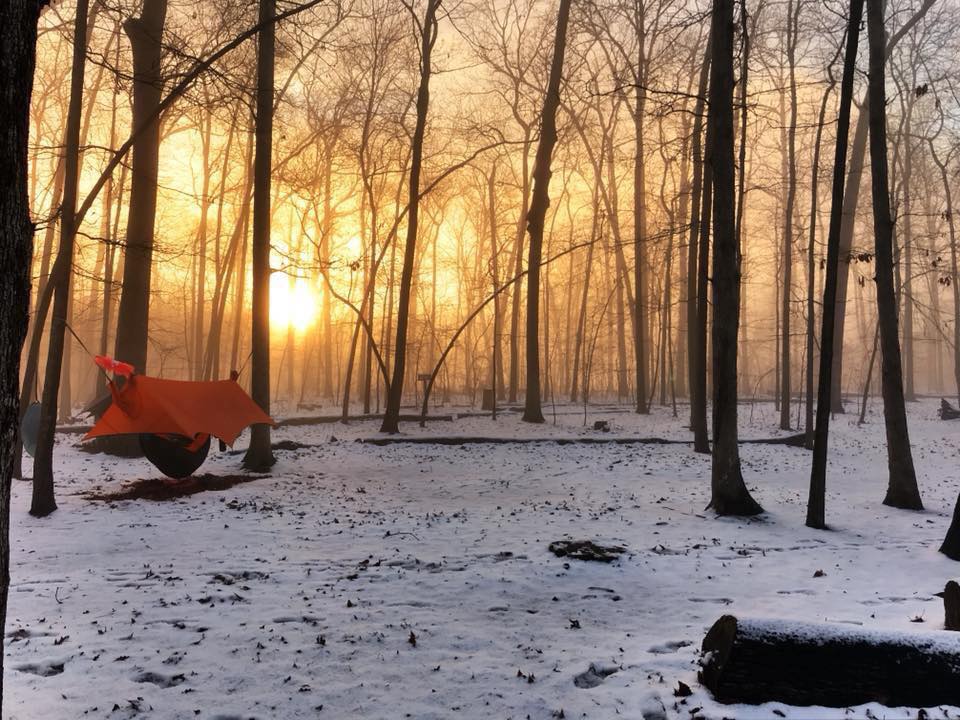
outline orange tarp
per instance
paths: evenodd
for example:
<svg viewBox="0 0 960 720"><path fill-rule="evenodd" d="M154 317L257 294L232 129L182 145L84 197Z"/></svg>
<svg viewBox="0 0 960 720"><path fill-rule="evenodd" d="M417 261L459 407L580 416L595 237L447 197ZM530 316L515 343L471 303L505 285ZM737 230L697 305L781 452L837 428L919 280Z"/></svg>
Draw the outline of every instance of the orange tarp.
<svg viewBox="0 0 960 720"><path fill-rule="evenodd" d="M144 433L181 435L192 438L200 434L214 435L231 446L243 429L252 424L275 424L234 380L203 382L167 380L134 374L127 380L122 389L110 384L113 402L83 440L101 436Z"/></svg>

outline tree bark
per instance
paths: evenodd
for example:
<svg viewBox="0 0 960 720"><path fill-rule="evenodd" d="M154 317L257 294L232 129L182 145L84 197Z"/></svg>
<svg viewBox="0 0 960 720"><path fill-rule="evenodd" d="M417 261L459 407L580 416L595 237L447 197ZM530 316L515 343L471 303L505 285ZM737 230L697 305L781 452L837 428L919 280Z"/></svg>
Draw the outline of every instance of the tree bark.
<svg viewBox="0 0 960 720"><path fill-rule="evenodd" d="M60 210L60 245L48 284L53 290L53 305L47 359L43 389L41 413L34 464L33 490L30 514L40 517L48 515L57 509L54 495L53 458L58 395L61 376L61 361L63 355L76 231L76 210L79 176L79 146L86 50L88 0L79 0L76 10L70 96L65 137L65 168L63 200Z"/></svg>
<svg viewBox="0 0 960 720"><path fill-rule="evenodd" d="M783 266L782 324L781 349L782 365L780 395L780 429L791 430L791 326L792 276L794 241L794 212L797 183L796 133L798 106L796 79L796 51L800 3L790 0L788 4L787 55L789 70L790 113L787 131L787 150L788 180L784 222Z"/></svg>
<svg viewBox="0 0 960 720"><path fill-rule="evenodd" d="M272 141L274 104L275 44L275 0L259 0L259 22L265 26L259 35L258 45L253 202L252 251L253 281L252 285L251 368L251 397L269 416L271 399L270 376L270 287L271 271L270 262ZM250 444L242 462L247 469L259 471L268 469L276 462L272 452L270 425L260 424L252 426Z"/></svg>
<svg viewBox="0 0 960 720"><path fill-rule="evenodd" d="M147 128L134 143L128 221L121 296L118 312L115 357L133 365L140 374L146 373L152 264L157 197L160 135L160 118L155 112L160 103L163 86L161 70L163 34L167 9L167 0L145 0L140 18L130 18L123 24L130 41L134 62L132 128Z"/></svg>
<svg viewBox="0 0 960 720"><path fill-rule="evenodd" d="M894 286L893 237L887 162L885 70L886 59L883 8L882 0L867 0L867 23L870 53L869 74L869 123L873 210L876 257L876 284L882 360L881 371L889 473L889 484L884 504L900 508L918 510L923 508L913 463L906 415L897 317L897 305Z"/></svg>
<svg viewBox="0 0 960 720"><path fill-rule="evenodd" d="M823 131L829 97L836 84L831 64L829 72L830 82L822 97L818 118L811 172L811 201L809 217L809 232L807 252L807 313L806 334L805 423L806 447L812 450L814 445L814 377L815 333L815 299L816 271L815 252L818 206L819 173Z"/></svg>
<svg viewBox="0 0 960 720"><path fill-rule="evenodd" d="M567 30L572 0L560 0L552 62L542 114L539 139L533 174L533 188L529 212L526 219L529 238L528 256L526 338L526 358L527 384L523 422L544 423L541 405L539 341L540 299L540 270L545 219L550 202L549 193L552 153L557 140L556 113L560 103L560 91L567 38Z"/></svg>
<svg viewBox="0 0 960 720"><path fill-rule="evenodd" d="M852 148L850 152L850 163L843 205L843 223L840 235L839 258L847 264L838 277L837 301L835 307L836 347L833 357L831 400L831 410L836 413L843 413L842 382L843 342L849 273L849 259L852 249L857 209L860 197L860 186L865 164L868 128L868 111L862 109L857 122ZM925 0L904 25L890 38L885 47L885 52L888 57L901 38L924 17L936 0ZM866 108L870 98L866 96L861 104L861 108Z"/></svg>
<svg viewBox="0 0 960 720"><path fill-rule="evenodd" d="M417 239L423 147L430 95L429 85L432 72L432 52L437 39L439 0L428 0L421 32L421 53L420 82L416 100L416 123L411 146L411 164L410 168L406 242L399 291L393 373L391 377L381 432L399 433L399 420L406 366L407 338Z"/></svg>
<svg viewBox="0 0 960 720"><path fill-rule="evenodd" d="M756 704L774 701L801 706L813 705L842 708L873 702L888 706L927 707L960 703L960 686L956 681L960 668L960 657L953 637L948 634L893 632L881 634L849 626L781 621L739 619L726 614L714 624L703 641L702 650L708 658L700 674L701 681L720 702Z"/></svg>
<svg viewBox="0 0 960 720"><path fill-rule="evenodd" d="M842 225L844 221L844 186L854 78L864 0L851 0L839 107L832 190L831 210L821 318L821 336L815 436L806 524L810 528L825 529L825 497L827 449L830 423L833 356L835 344L837 288L838 282Z"/></svg>
<svg viewBox="0 0 960 720"><path fill-rule="evenodd" d="M734 134L733 105L733 39L734 33L733 0L714 0L712 22L712 50L709 121L712 131L711 161L713 178L713 323L712 336L714 377L712 483L711 507L720 515L754 515L764 510L750 495L742 476L738 445L737 410L737 341L739 310L739 249L737 243L735 223Z"/></svg>
<svg viewBox="0 0 960 720"><path fill-rule="evenodd" d="M4 631L10 579L9 513L14 453L18 451L16 438L19 421L19 369L22 346L27 333L34 231L30 215L28 192L28 171L29 123L36 51L37 23L40 9L46 3L35 0L9 0L3 3L4 32L0 36L0 166L5 169L0 175L0 274L3 278L0 288L0 634ZM3 697L3 659L0 655L0 705Z"/></svg>
<svg viewBox="0 0 960 720"><path fill-rule="evenodd" d="M703 148L704 113L708 88L710 61L712 51L709 39L701 68L695 105L692 141L693 178L691 196L690 227L687 260L687 304L686 308L687 328L688 381L691 408L690 423L695 435L695 448L697 452L709 453L709 444L706 417L705 382L701 382L701 377L705 375L705 353L701 356L701 325L699 321L699 239L703 234L701 226L703 198L712 191L709 185L709 169L705 166Z"/></svg>

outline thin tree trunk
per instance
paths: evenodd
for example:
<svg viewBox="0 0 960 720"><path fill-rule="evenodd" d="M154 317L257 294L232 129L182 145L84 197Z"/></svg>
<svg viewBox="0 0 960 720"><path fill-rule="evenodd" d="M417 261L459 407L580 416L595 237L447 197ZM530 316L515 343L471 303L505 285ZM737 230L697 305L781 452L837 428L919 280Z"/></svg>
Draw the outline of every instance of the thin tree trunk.
<svg viewBox="0 0 960 720"><path fill-rule="evenodd" d="M66 126L64 193L60 214L61 236L59 251L51 273L49 284L54 290L53 306L39 429L34 464L33 492L30 513L41 518L56 510L53 482L53 455L61 365L66 331L65 320L68 306L76 230L76 211L79 174L79 147L86 51L88 0L78 0L74 29L74 44L69 107Z"/></svg>
<svg viewBox="0 0 960 720"><path fill-rule="evenodd" d="M710 238L711 218L713 210L713 173L714 133L712 125L708 120L702 187L702 206L700 210L697 269L696 273L697 287L697 306L694 344L691 350L691 361L695 369L691 412L695 452L711 453L707 425L707 398L708 394L707 373L708 362L707 347L707 337L709 305L707 299L710 250Z"/></svg>
<svg viewBox="0 0 960 720"><path fill-rule="evenodd" d="M697 96L694 108L694 119L692 137L693 178L691 196L690 227L687 260L687 302L686 307L687 329L688 382L690 402L690 424L695 436L695 450L702 453L709 452L709 443L706 418L705 382L700 382L705 370L701 344L701 325L699 321L699 262L702 213L705 196L710 194L709 171L704 162L703 137L704 115L708 88L710 61L712 53L711 44L708 40L698 84Z"/></svg>
<svg viewBox="0 0 960 720"><path fill-rule="evenodd" d="M252 347L251 380L251 398L269 415L271 400L270 375L270 278L271 186L275 59L275 27L272 21L275 14L275 0L259 0L259 21L266 25L259 35L257 73L252 239L252 263L253 267L251 343ZM272 452L270 425L259 424L252 427L250 443L243 462L246 468L259 471L266 470L276 462Z"/></svg>
<svg viewBox="0 0 960 720"><path fill-rule="evenodd" d="M411 146L411 159L406 243L399 291L393 373L391 377L381 432L399 433L399 419L406 365L407 337L418 226L423 146L430 96L429 85L432 72L431 54L437 39L438 31L437 13L439 8L440 0L428 0L421 32L421 55L420 82L416 102L416 124Z"/></svg>
<svg viewBox="0 0 960 720"><path fill-rule="evenodd" d="M823 305L821 315L821 338L814 446L807 511L806 526L817 529L825 529L825 500L827 451L831 410L833 359L837 315L836 310L839 275L840 249L845 199L844 188L854 76L864 0L851 0L838 115L827 257L824 275Z"/></svg>
<svg viewBox="0 0 960 720"><path fill-rule="evenodd" d="M796 135L798 105L796 78L796 51L800 5L799 1L789 0L788 7L787 53L789 70L790 110L789 125L787 129L788 181L784 223L782 321L781 351L782 365L780 395L780 429L785 430L792 430L790 413L791 407L791 326L792 276L794 241L794 212L797 183Z"/></svg>
<svg viewBox="0 0 960 720"><path fill-rule="evenodd" d="M553 56L541 120L540 134L534 167L532 196L527 219L529 238L528 271L527 282L526 353L527 387L523 422L544 423L541 405L539 339L540 270L545 219L549 203L552 153L557 140L556 113L560 103L560 91L567 38L567 29L572 0L560 0L554 46Z"/></svg>
<svg viewBox="0 0 960 720"><path fill-rule="evenodd" d="M814 389L815 319L815 295L816 273L815 250L818 208L818 195L820 160L823 131L829 97L836 84L831 64L829 71L830 82L822 97L818 118L811 173L811 201L809 219L809 234L807 252L807 311L806 334L805 422L804 426L806 439L805 444L808 449L814 449Z"/></svg>
<svg viewBox="0 0 960 720"><path fill-rule="evenodd" d="M943 188L945 203L945 214L949 233L950 243L951 272L950 276L953 300L954 379L956 384L956 396L960 403L960 281L960 274L958 266L958 252L955 225L953 214L952 189L946 165L939 157L935 147L934 138L929 138L928 142L931 157L938 169L940 178Z"/></svg>

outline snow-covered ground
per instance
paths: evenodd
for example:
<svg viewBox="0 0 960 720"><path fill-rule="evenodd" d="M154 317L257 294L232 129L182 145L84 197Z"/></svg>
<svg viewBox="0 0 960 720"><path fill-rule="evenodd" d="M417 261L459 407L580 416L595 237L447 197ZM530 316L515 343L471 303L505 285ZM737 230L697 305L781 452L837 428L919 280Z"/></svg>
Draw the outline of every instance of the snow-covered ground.
<svg viewBox="0 0 960 720"><path fill-rule="evenodd" d="M374 446L353 441L379 435L374 421L280 428L274 437L311 445L296 451L279 451L273 477L169 502L91 502L82 493L117 489L128 480L158 475L145 461L90 456L73 449L77 436L62 436L58 448L58 512L42 521L28 516L30 484L15 484L12 515L12 580L6 642L6 718L417 718L767 718L779 712L789 718L917 718L917 710L864 706L853 710L719 705L696 682L698 648L706 630L721 614L851 623L870 629L942 632L942 604L934 595L960 568L937 552L960 488L960 422L939 422L934 400L910 405L912 441L926 512L916 513L885 508L886 462L879 406L862 428L851 415L834 419L827 506L829 533L804 528L810 454L778 444L742 446L746 482L767 511L759 520L721 519L703 510L709 498L709 460L686 445L487 444ZM548 425L524 426L516 413L403 427L409 436L598 437L593 420L608 419L612 436L686 438L689 434L666 408L644 418L611 408L590 410L585 428L581 409L547 409ZM628 554L610 565L557 558L546 547L564 537L626 545ZM774 436L777 417L769 404L741 408L741 436L747 438ZM240 455L213 454L201 472L239 473ZM615 672L590 689L573 682L592 665ZM958 717L960 709L931 709L930 717ZM695 691L685 699L672 694L681 680Z"/></svg>

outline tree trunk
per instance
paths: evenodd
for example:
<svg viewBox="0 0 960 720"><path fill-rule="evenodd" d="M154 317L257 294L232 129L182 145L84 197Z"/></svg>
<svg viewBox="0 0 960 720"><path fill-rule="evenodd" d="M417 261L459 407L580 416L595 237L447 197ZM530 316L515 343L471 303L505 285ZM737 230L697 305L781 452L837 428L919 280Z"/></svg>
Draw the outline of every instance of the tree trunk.
<svg viewBox="0 0 960 720"><path fill-rule="evenodd" d="M706 135L702 188L702 205L700 212L697 267L696 276L697 288L696 295L697 299L695 336L695 342L691 350L691 362L695 370L694 383L691 390L692 406L691 414L694 437L694 448L696 452L711 453L707 424L707 397L708 393L707 374L708 359L707 352L707 336L709 305L707 300L710 250L710 233L713 204L713 123L708 120Z"/></svg>
<svg viewBox="0 0 960 720"><path fill-rule="evenodd" d="M702 649L707 660L700 674L701 681L720 702L757 704L774 701L799 706L813 705L842 708L873 702L888 706L927 707L960 703L960 686L956 681L960 668L960 657L953 637L948 634L893 632L884 634L843 625L740 619L726 614L714 624L703 641Z"/></svg>
<svg viewBox="0 0 960 720"><path fill-rule="evenodd" d="M22 346L27 333L34 230L30 215L28 193L28 169L29 123L36 48L38 14L43 3L30 0L15 0L4 4L4 29L0 43L0 127L3 131L0 141L0 166L5 170L0 176L0 274L4 279L0 286L0 407L0 634L5 627L10 576L9 514L14 453L18 451L16 438L19 421L19 369ZM3 697L3 660L0 656L0 704Z"/></svg>
<svg viewBox="0 0 960 720"><path fill-rule="evenodd" d="M206 272L208 233L208 217L210 206L210 180L212 172L210 165L210 153L212 138L212 111L208 109L205 112L201 142L202 148L202 178L200 204L200 216L198 225L197 242L198 248L193 325L194 339L192 371L191 375L194 380L202 379L204 359L203 347L206 299ZM229 159L229 152L233 137L231 125L225 156Z"/></svg>
<svg viewBox="0 0 960 720"><path fill-rule="evenodd" d="M943 188L945 204L945 214L949 232L951 265L950 274L953 302L954 379L956 386L956 396L960 403L960 282L960 274L958 266L958 251L955 224L953 213L952 191L946 165L939 157L935 149L934 138L929 138L928 142L931 157L937 167Z"/></svg>
<svg viewBox="0 0 960 720"><path fill-rule="evenodd" d="M914 338L913 257L912 206L911 188L913 172L912 117L915 94L907 90L906 111L903 120L901 141L903 145L901 190L903 194L902 219L902 241L903 255L901 292L902 302L898 304L903 310L903 364L905 401L916 401L914 382Z"/></svg>
<svg viewBox="0 0 960 720"><path fill-rule="evenodd" d="M698 396L700 389L699 378L703 371L699 364L698 343L700 325L698 319L698 263L699 253L698 240L701 234L701 213L707 169L703 157L703 125L706 96L708 87L711 47L708 41L700 73L694 112L691 153L693 166L693 176L690 207L690 227L687 258L687 295L686 312L689 398L691 407L690 424L695 434L695 448L697 452L710 452L706 424L705 401Z"/></svg>
<svg viewBox="0 0 960 720"><path fill-rule="evenodd" d="M712 130L711 160L713 179L713 323L712 336L714 377L712 483L711 507L720 515L753 515L763 512L762 507L751 497L742 477L738 445L737 414L737 341L739 310L739 254L735 225L735 206L733 92L733 39L734 33L733 0L714 0L711 32L713 49L711 69L709 123Z"/></svg>
<svg viewBox="0 0 960 720"><path fill-rule="evenodd" d="M814 446L814 388L815 320L815 305L816 267L815 256L818 204L819 172L823 130L829 97L836 84L831 65L829 70L830 82L822 97L814 145L814 151L811 172L811 201L809 219L809 234L807 252L807 311L806 334L805 423L806 447L812 450Z"/></svg>
<svg viewBox="0 0 960 720"><path fill-rule="evenodd" d="M646 223L645 153L644 132L645 90L641 81L637 88L637 95L634 109L635 151L633 168L634 242L634 295L635 301L634 324L634 337L636 414L649 414L647 392L648 376L647 337L644 326L649 312L647 305L648 295L645 274L647 232ZM643 2L635 5L642 12L637 22L641 29L638 39L638 72L643 79L646 64L642 14Z"/></svg>
<svg viewBox="0 0 960 720"><path fill-rule="evenodd" d="M882 0L867 0L867 22L870 52L869 75L869 119L872 190L876 259L877 302L881 337L882 364L881 368L889 473L889 484L884 503L898 508L919 510L923 507L917 483L911 452L905 408L894 280L893 245L893 221L891 216L886 141L885 38Z"/></svg>
<svg viewBox="0 0 960 720"><path fill-rule="evenodd" d="M162 39L167 9L167 0L145 0L140 18L130 18L123 24L130 41L133 57L133 95L132 128L148 127L134 143L128 222L122 288L117 320L116 357L133 365L138 373L146 373L147 361L150 296L158 179L160 132L160 118L154 114L161 100L162 86L161 64L162 56Z"/></svg>
<svg viewBox="0 0 960 720"><path fill-rule="evenodd" d="M86 51L88 0L79 0L76 11L70 97L65 136L65 170L63 200L60 210L60 246L48 284L53 290L53 305L39 429L34 464L33 492L30 513L40 518L56 510L53 482L53 455L58 396L66 328L65 323L69 300L76 230L76 211L79 175L79 147Z"/></svg>
<svg viewBox="0 0 960 720"><path fill-rule="evenodd" d="M406 365L407 337L417 240L423 146L430 96L429 85L432 72L431 54L437 39L438 29L437 13L439 8L440 0L428 0L421 32L421 54L420 83L416 100L416 124L411 145L411 164L410 168L406 243L399 291L393 373L391 377L381 432L399 433L399 419Z"/></svg>
<svg viewBox="0 0 960 720"><path fill-rule="evenodd" d="M545 218L549 203L549 189L552 154L557 139L556 122L556 113L560 103L560 90L566 45L566 35L572 0L560 0L552 61L541 121L540 133L533 174L533 189L529 211L526 218L529 237L528 272L527 281L526 354L527 386L523 422L544 423L541 406L539 339L539 326L540 276Z"/></svg>
<svg viewBox="0 0 960 720"><path fill-rule="evenodd" d="M868 128L868 112L861 110L856 127L852 148L850 152L850 163L843 205L843 223L840 235L839 257L846 265L838 277L837 298L835 308L836 346L833 358L831 397L831 410L836 413L844 413L842 398L842 381L843 343L849 272L849 258L852 248L856 216L860 193L860 186L865 162ZM885 47L885 54L889 55L902 37L919 22L933 5L936 0L923 0L923 4L917 9L906 23L890 38ZM869 102L868 95L861 104L861 108L866 108Z"/></svg>
<svg viewBox="0 0 960 720"><path fill-rule="evenodd" d="M844 203L844 187L854 76L864 0L851 0L839 108L833 177L830 221L821 318L821 335L815 436L806 522L807 527L825 529L825 498L827 450L831 409L831 394L836 322L836 309Z"/></svg>
<svg viewBox="0 0 960 720"><path fill-rule="evenodd" d="M792 273L794 242L794 212L797 183L796 135L798 105L796 78L796 51L800 3L789 0L788 5L787 53L789 69L790 117L787 132L788 147L787 151L788 173L788 181L784 223L782 321L781 351L782 365L780 395L780 429L791 430L791 336Z"/></svg>
<svg viewBox="0 0 960 720"><path fill-rule="evenodd" d="M270 376L270 253L272 140L274 105L275 42L275 0L259 0L259 22L265 25L258 38L254 173L252 241L252 264L253 268L251 341L252 347L251 372L251 397L269 416L271 399ZM272 452L270 425L259 424L252 427L249 447L242 463L247 469L259 471L268 469L276 462Z"/></svg>

